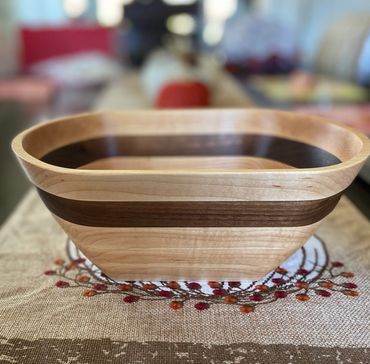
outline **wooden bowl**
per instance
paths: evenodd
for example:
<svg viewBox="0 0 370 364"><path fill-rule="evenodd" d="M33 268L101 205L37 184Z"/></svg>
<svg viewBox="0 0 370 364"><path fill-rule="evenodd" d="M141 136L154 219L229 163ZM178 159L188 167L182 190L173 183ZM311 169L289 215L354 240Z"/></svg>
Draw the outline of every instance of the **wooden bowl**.
<svg viewBox="0 0 370 364"><path fill-rule="evenodd" d="M215 110L141 111L94 113L68 117L41 124L23 132L14 139L12 147L31 181L36 187L40 196L57 221L82 252L106 274L114 279L139 280L163 279L222 280L258 279L281 263L304 243L336 205L341 195L353 180L368 156L370 148L367 137L349 128L318 117L283 112L247 109Z"/></svg>

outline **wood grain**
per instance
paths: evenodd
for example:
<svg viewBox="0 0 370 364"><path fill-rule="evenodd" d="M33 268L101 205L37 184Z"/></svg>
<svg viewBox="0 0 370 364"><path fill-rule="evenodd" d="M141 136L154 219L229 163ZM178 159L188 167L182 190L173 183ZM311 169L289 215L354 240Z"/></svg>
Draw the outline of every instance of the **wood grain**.
<svg viewBox="0 0 370 364"><path fill-rule="evenodd" d="M67 198L86 200L174 201L213 200L217 201L232 200L264 200L268 201L307 200L324 198L340 192L348 186L366 159L366 137L347 128L316 117L273 111L231 109L227 110L145 111L134 111L85 114L57 120L37 126L22 134L13 143L32 182L47 192ZM324 150L342 161L336 168L285 170L261 170L261 167L236 171L233 165L216 171L193 169L183 166L177 169L136 170L98 170L94 171L76 170L72 173L67 169L49 166L39 162L41 158L52 151L67 145L89 139L100 138L108 133L114 135L154 137L164 135L177 136L193 134L197 136L211 134L248 134L269 135L304 143Z"/></svg>
<svg viewBox="0 0 370 364"><path fill-rule="evenodd" d="M183 111L102 113L88 114L61 119L37 126L20 134L13 142L13 149L31 181L39 190L45 203L61 226L87 256L109 276L122 279L258 279L280 263L307 240L324 218L333 209L344 190L353 180L368 157L370 148L367 137L349 128L320 118L275 111L241 110L195 110Z"/></svg>
<svg viewBox="0 0 370 364"><path fill-rule="evenodd" d="M110 135L99 138L85 140L63 146L46 154L41 160L49 164L66 168L77 168L104 158L122 156L229 156L250 156L270 159L299 168L309 168L329 166L340 163L338 158L325 150L309 144L270 135L240 134L206 134L204 135L173 135L151 136L118 136Z"/></svg>
<svg viewBox="0 0 370 364"><path fill-rule="evenodd" d="M56 220L73 240L78 242L78 246L84 254L109 276L115 279L134 280L155 280L159 279L168 280L213 280L217 281L230 280L252 280L259 279L283 262L295 251L304 244L308 237L313 234L320 222L307 226L291 228L180 228L98 228L77 225L63 220L55 216Z"/></svg>
<svg viewBox="0 0 370 364"><path fill-rule="evenodd" d="M59 197L38 189L40 197L51 212L65 220L79 225L101 227L232 227L290 227L310 225L322 219L333 210L340 198L340 194L320 200L292 201L285 202L277 201L208 201L176 202L172 201L162 202L99 201L86 201L72 200Z"/></svg>
<svg viewBox="0 0 370 364"><path fill-rule="evenodd" d="M44 124L40 124L28 130L21 139L26 152L39 159L49 152L63 146L84 140L99 138L109 135L138 136L163 136L200 135L215 134L224 135L228 134L271 135L304 143L318 147L329 152L342 161L350 158L359 153L362 147L362 142L355 132L349 132L346 127L331 123L319 117L283 112L253 109L230 109L226 110L208 109L210 110L152 111L135 111L96 113L83 114L55 120Z"/></svg>
<svg viewBox="0 0 370 364"><path fill-rule="evenodd" d="M137 169L144 170L171 170L175 169L190 170L205 170L220 171L226 169L238 170L253 169L292 169L293 167L278 161L273 160L266 158L253 157L235 156L230 156L194 157L190 156L182 157L176 157L172 156L168 157L146 157L148 156L138 157L121 156L119 157L111 157L99 159L79 167L80 169L105 170L133 170Z"/></svg>

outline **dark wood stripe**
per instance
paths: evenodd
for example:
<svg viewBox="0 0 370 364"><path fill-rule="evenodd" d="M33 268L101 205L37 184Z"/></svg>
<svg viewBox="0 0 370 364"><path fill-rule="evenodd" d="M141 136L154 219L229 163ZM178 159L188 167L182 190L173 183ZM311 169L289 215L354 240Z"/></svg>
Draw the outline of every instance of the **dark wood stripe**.
<svg viewBox="0 0 370 364"><path fill-rule="evenodd" d="M336 156L322 149L312 145L269 135L233 134L215 135L175 135L153 136L110 136L82 141L67 145L50 152L41 159L45 162L54 165L69 168L77 168L99 159L120 156L252 156L272 159L297 168L310 168L334 165L341 162Z"/></svg>
<svg viewBox="0 0 370 364"><path fill-rule="evenodd" d="M322 219L333 210L339 200L340 194L320 200L299 201L204 201L188 202L184 201L150 202L104 201L85 201L68 199L56 196L42 190L38 189L40 195L45 204L52 213L67 221L80 225L99 227L286 227L310 225Z"/></svg>

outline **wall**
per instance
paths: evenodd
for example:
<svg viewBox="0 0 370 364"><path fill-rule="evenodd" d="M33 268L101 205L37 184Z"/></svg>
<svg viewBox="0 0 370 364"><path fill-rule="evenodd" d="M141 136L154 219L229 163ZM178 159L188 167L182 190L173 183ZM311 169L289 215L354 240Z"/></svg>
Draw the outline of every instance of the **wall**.
<svg viewBox="0 0 370 364"><path fill-rule="evenodd" d="M19 47L18 30L21 25L32 26L59 25L69 20L65 15L63 7L63 0L0 0L0 77L7 76L17 73L19 69L18 62ZM95 21L95 0L89 0L87 13L84 17L85 20Z"/></svg>
<svg viewBox="0 0 370 364"><path fill-rule="evenodd" d="M256 0L256 7L263 12L277 18L286 23L290 24L295 31L301 44L303 52L307 61L310 62L314 56L319 42L322 35L326 29L327 25L337 17L350 13L359 12L370 12L370 0L260 0Z"/></svg>
<svg viewBox="0 0 370 364"><path fill-rule="evenodd" d="M17 46L15 16L12 0L0 0L0 45L1 43L0 52L0 76L15 73L18 67L17 63Z"/></svg>
<svg viewBox="0 0 370 364"><path fill-rule="evenodd" d="M50 24L54 24L61 23L65 21L65 17L63 7L63 0L13 0L15 4L15 10L18 22L29 25Z"/></svg>

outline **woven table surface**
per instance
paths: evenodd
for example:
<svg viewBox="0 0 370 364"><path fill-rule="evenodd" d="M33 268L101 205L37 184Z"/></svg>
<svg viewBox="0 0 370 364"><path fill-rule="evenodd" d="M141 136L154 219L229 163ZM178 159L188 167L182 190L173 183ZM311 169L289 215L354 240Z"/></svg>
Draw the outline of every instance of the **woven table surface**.
<svg viewBox="0 0 370 364"><path fill-rule="evenodd" d="M30 191L0 230L0 363L275 363L368 363L370 356L369 310L370 304L370 223L344 196L316 234L320 245L300 250L305 262L297 267L286 262L262 282L127 282L115 283L95 272L67 241L66 237L34 192ZM136 105L143 107L139 97L125 104L126 84L119 79L97 102L97 109L120 108ZM228 99L241 91L228 89Z"/></svg>
<svg viewBox="0 0 370 364"><path fill-rule="evenodd" d="M333 277L329 279L319 278L320 286L315 282L307 282L317 287L307 291L308 300L300 300L283 285L279 291L289 293L280 299L250 302L254 310L241 312L239 304L210 300L207 309L194 308L203 298L192 297L179 309L172 309L173 298L167 297L157 300L152 288L138 291L138 297L144 297L134 302L123 298L136 295L135 290L127 291L127 287L118 294L109 293L85 296L86 284L66 280L58 272L69 264L68 274L77 271L93 283L96 279L73 264L66 252L66 237L32 190L27 196L0 231L0 337L0 363L90 363L95 362L124 363L269 363L273 362L292 363L368 363L370 342L369 325L369 306L370 224L345 197L319 230L318 235L325 245L329 259L326 270L331 270ZM70 285L63 287L56 283L65 281ZM104 287L98 286L96 292L104 292ZM322 295L323 290L331 295Z"/></svg>

